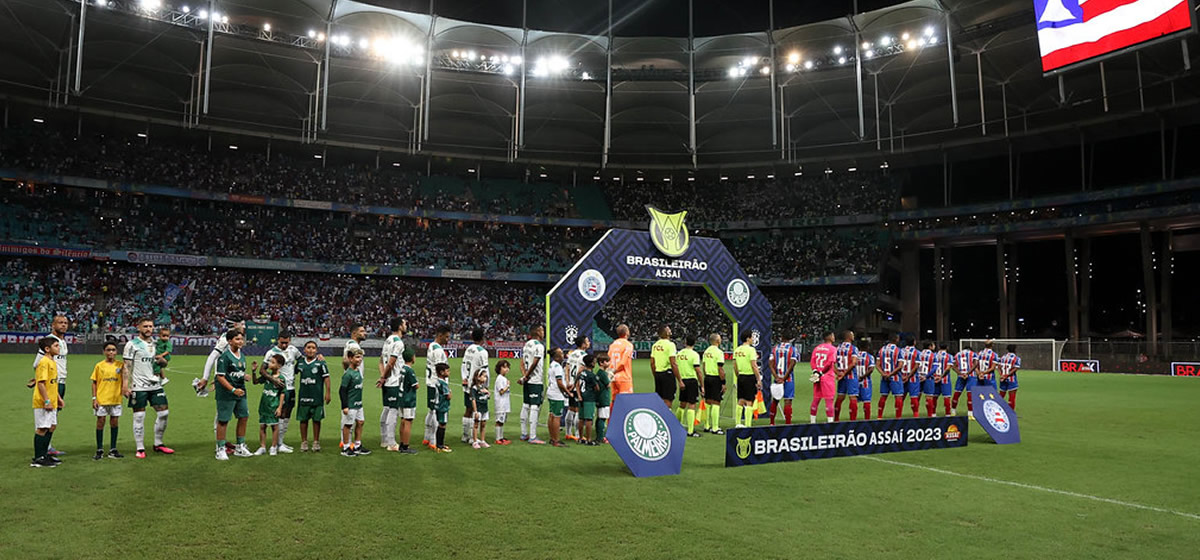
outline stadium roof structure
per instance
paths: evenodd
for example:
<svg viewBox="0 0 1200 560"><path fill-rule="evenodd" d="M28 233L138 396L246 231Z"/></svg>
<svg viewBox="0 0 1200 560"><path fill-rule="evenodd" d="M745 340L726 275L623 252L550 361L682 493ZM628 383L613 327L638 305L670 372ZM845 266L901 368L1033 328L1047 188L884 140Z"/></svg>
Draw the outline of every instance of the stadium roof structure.
<svg viewBox="0 0 1200 560"><path fill-rule="evenodd" d="M914 0L855 15L775 29L773 19L763 31L710 36L625 37L494 25L394 9L358 0L239 0L210 2L206 0L88 0L82 27L80 3L67 0L7 0L0 12L0 91L4 96L194 128L241 132L311 143L492 160L623 168L719 168L839 163L878 165L908 158L942 158L944 153L1002 153L1017 145L1079 144L1082 128L1093 137L1159 130L1162 120L1197 119L1186 109L1200 100L1186 40L1156 45L1056 77L1042 76L1031 0ZM689 18L687 1L678 17Z"/></svg>

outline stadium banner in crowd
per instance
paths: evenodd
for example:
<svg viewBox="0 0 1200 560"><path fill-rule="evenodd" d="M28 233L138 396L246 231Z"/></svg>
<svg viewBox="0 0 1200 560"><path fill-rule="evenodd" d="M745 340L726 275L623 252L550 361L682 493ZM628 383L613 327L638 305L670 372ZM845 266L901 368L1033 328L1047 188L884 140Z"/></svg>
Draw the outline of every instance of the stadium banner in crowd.
<svg viewBox="0 0 1200 560"><path fill-rule="evenodd" d="M67 248L15 243L7 243L5 244L0 244L0 254L6 255L23 256L50 257L48 258L86 259L94 257L91 249L85 249Z"/></svg>
<svg viewBox="0 0 1200 560"><path fill-rule="evenodd" d="M47 336L50 333L44 332L39 333L29 332L18 332L6 331L0 333L0 344L36 344L38 340ZM81 343L82 339L75 334L69 333L64 337L68 344L74 344Z"/></svg>
<svg viewBox="0 0 1200 560"><path fill-rule="evenodd" d="M1172 376L1200 377L1200 362L1172 362L1170 371Z"/></svg>
<svg viewBox="0 0 1200 560"><path fill-rule="evenodd" d="M1020 436L1017 415L1007 402L994 389L984 392L976 390L970 394L974 402L972 410L973 417L996 444L1009 444L1020 443Z"/></svg>
<svg viewBox="0 0 1200 560"><path fill-rule="evenodd" d="M963 447L967 445L968 419L962 416L891 419L828 423L780 425L730 429L726 431L725 467L728 467L906 451Z"/></svg>
<svg viewBox="0 0 1200 560"><path fill-rule="evenodd" d="M752 333L752 345L758 350L761 359L770 347L772 306L718 238L690 238L682 213L669 216L675 219L666 224L652 222L650 231L612 229L605 233L546 295L548 347L570 347L579 333L591 333L595 316L627 282L638 280L670 285L687 285L704 287L733 322L735 332ZM671 325L681 333L688 325Z"/></svg>
<svg viewBox="0 0 1200 560"><path fill-rule="evenodd" d="M625 393L617 396L612 405L611 419L608 424L607 437L612 448L635 477L648 477L680 474L687 434L678 420L656 393Z"/></svg>
<svg viewBox="0 0 1200 560"><path fill-rule="evenodd" d="M209 257L167 253L132 251L124 251L125 260L132 263L174 266L200 267L209 265Z"/></svg>
<svg viewBox="0 0 1200 560"><path fill-rule="evenodd" d="M1077 372L1100 373L1100 361L1095 359L1060 359L1059 364L1058 371L1063 372Z"/></svg>

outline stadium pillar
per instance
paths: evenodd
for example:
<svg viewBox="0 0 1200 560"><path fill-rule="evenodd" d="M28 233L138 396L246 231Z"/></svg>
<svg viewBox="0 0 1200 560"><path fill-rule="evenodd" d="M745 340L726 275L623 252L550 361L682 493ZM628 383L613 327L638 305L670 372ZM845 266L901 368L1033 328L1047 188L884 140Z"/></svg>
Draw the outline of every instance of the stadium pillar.
<svg viewBox="0 0 1200 560"><path fill-rule="evenodd" d="M202 110L203 114L208 115L209 105L212 59L212 53L214 33L214 17L208 17L208 34L206 46L206 54L204 58L205 67L204 72L204 85ZM209 0L209 14L215 14L215 0Z"/></svg>
<svg viewBox="0 0 1200 560"><path fill-rule="evenodd" d="M421 135L418 149L423 149L423 143L429 141L429 128L428 123L430 119L431 107L432 58L433 44L435 34L437 17L434 13L434 1L430 0L430 26L427 37L425 71L423 83L424 97L422 101ZM524 56L524 45L522 51L522 64L526 63ZM522 84L524 84L524 65L522 71ZM326 86L329 72L327 67L326 72Z"/></svg>
<svg viewBox="0 0 1200 560"><path fill-rule="evenodd" d="M1101 81L1102 99L1104 112L1108 113L1109 109L1108 94L1106 76L1105 65L1102 60L1099 64L1100 75Z"/></svg>
<svg viewBox="0 0 1200 560"><path fill-rule="evenodd" d="M1164 268L1160 275L1161 289L1160 297L1161 303L1161 322L1163 337L1163 355L1169 358L1171 353L1173 337L1172 298L1172 287L1174 266L1173 243L1173 231L1168 230L1163 233L1162 253L1162 261Z"/></svg>
<svg viewBox="0 0 1200 560"><path fill-rule="evenodd" d="M1157 356L1158 328L1158 305L1155 278L1155 257L1153 249L1152 234L1148 223L1142 223L1140 229L1140 239L1142 258L1144 310L1146 321L1147 354L1151 356Z"/></svg>
<svg viewBox="0 0 1200 560"><path fill-rule="evenodd" d="M1135 51L1135 62L1137 78L1137 83L1140 111L1145 113L1145 105L1141 64L1140 57L1140 51Z"/></svg>
<svg viewBox="0 0 1200 560"><path fill-rule="evenodd" d="M855 0L853 6L853 15L848 18L851 26L855 33L854 45L855 49L856 81L857 106L859 123L858 130L858 140L861 141L865 139L865 121L864 108L862 62L861 32L854 18L858 13L858 2Z"/></svg>
<svg viewBox="0 0 1200 560"><path fill-rule="evenodd" d="M1079 320L1078 259L1074 236L1068 231L1064 238L1064 254L1066 270L1068 317L1068 337L1072 342L1076 342L1080 339Z"/></svg>
<svg viewBox="0 0 1200 560"><path fill-rule="evenodd" d="M769 48L770 71L769 76L769 92L771 96L771 116L772 128L771 139L773 148L778 147L779 143L779 131L774 122L773 118L777 110L777 100L775 96L776 84L776 45L774 37L774 0L768 0L768 26L767 37ZM689 47L692 41L691 2L689 2ZM859 111L861 121L861 74L860 77ZM689 61L689 81L694 70Z"/></svg>
<svg viewBox="0 0 1200 560"><path fill-rule="evenodd" d="M87 0L80 0L80 11L78 37L76 47L74 93L78 96L81 92L81 84L82 64L84 44L87 4Z"/></svg>
<svg viewBox="0 0 1200 560"><path fill-rule="evenodd" d="M934 274L936 318L935 325L935 333L936 339L940 341L947 340L946 331L946 317L947 313L946 300L946 273L945 254L950 250L935 245L934 252L935 274Z"/></svg>
<svg viewBox="0 0 1200 560"><path fill-rule="evenodd" d="M920 260L919 247L914 241L902 245L900 258L901 262L901 330L905 332L920 333Z"/></svg>
<svg viewBox="0 0 1200 560"><path fill-rule="evenodd" d="M1091 251L1091 238L1085 238L1080 240L1082 245L1080 253L1080 269L1082 273L1080 278L1079 307L1080 312L1079 317L1081 336L1088 338L1090 341L1090 287L1092 274Z"/></svg>
<svg viewBox="0 0 1200 560"><path fill-rule="evenodd" d="M688 84L689 106L689 150L691 157L693 169L697 168L696 106L696 99L694 69L695 50L694 43L694 11L693 0L689 0L688 7ZM773 86L775 78L774 67L771 76ZM772 109L774 112L774 96L772 102ZM773 3L771 10L773 21ZM772 41L772 50L775 45Z"/></svg>
<svg viewBox="0 0 1200 560"><path fill-rule="evenodd" d="M951 96L952 120L954 126L957 127L959 120L958 103L957 98L955 68L954 63L954 52L951 25L951 18L949 10L944 10L944 15L946 34L946 42L950 83Z"/></svg>
<svg viewBox="0 0 1200 560"><path fill-rule="evenodd" d="M882 141L880 133L879 102L878 77L878 72L871 73L873 77L874 91L875 123L876 147L877 151L881 151L882 149L881 143Z"/></svg>
<svg viewBox="0 0 1200 560"><path fill-rule="evenodd" d="M981 135L987 136L984 92L984 87L982 69L982 50L975 52L977 59L977 69L979 93L981 120Z"/></svg>
<svg viewBox="0 0 1200 560"><path fill-rule="evenodd" d="M1008 272L1005 245L1003 239L998 238L996 244L996 263L999 309L999 337L1006 338L1010 337L1009 328L1009 315Z"/></svg>
<svg viewBox="0 0 1200 560"><path fill-rule="evenodd" d="M606 76L605 99L604 128L601 169L607 168L611 143L612 84L612 56L613 24L612 15L613 9L612 0L608 0L608 6L606 60Z"/></svg>
<svg viewBox="0 0 1200 560"><path fill-rule="evenodd" d="M1019 245L1013 242L1007 250L1007 257L1013 272L1011 281L1008 286L1007 295L1008 319L1009 327L1008 331L1010 336L1022 337L1024 335L1018 329L1018 314L1017 310L1018 292L1020 277L1019 254Z"/></svg>

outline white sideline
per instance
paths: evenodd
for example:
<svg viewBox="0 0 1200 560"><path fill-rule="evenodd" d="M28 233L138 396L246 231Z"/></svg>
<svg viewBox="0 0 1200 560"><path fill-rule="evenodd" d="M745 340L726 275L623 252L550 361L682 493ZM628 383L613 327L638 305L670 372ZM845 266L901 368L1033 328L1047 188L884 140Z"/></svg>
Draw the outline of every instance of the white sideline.
<svg viewBox="0 0 1200 560"><path fill-rule="evenodd" d="M999 484L1040 491L1101 502L1132 508L1176 515L1195 520L1200 520L1200 515L1184 512L1097 496L1011 481L991 478L977 475L966 474L920 465L884 459L871 456L859 456L863 458L888 464L924 470L932 472Z"/></svg>

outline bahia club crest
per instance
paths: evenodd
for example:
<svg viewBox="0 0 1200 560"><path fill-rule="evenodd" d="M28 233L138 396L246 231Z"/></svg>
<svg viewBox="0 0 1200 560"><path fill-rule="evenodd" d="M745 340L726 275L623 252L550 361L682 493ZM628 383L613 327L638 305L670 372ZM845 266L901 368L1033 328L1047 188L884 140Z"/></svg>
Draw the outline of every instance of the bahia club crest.
<svg viewBox="0 0 1200 560"><path fill-rule="evenodd" d="M687 213L686 211L670 214L665 213L652 206L648 205L646 207L651 216L650 231L651 240L657 249L669 257L679 257L687 251L690 243L690 237L684 219Z"/></svg>

